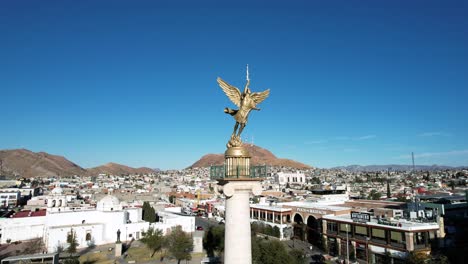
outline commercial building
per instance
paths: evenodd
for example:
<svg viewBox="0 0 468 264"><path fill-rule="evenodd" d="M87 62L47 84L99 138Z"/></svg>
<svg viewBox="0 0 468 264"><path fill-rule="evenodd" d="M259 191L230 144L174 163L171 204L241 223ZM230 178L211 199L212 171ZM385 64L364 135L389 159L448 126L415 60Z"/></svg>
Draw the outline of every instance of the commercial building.
<svg viewBox="0 0 468 264"><path fill-rule="evenodd" d="M431 241L444 236L437 219L431 219L419 217L411 218L412 213L404 211L405 203L368 200L350 200L344 190L329 189L312 191L312 195L309 200L281 203L252 204L250 208L251 212L251 222L257 222L274 227L279 227L281 234L279 239L298 239L307 241L313 245L321 248L331 255L345 258L349 254L355 256L358 261L373 263L381 263L385 257L391 257L394 263L403 263L409 252L417 250L429 253L431 249Z"/></svg>

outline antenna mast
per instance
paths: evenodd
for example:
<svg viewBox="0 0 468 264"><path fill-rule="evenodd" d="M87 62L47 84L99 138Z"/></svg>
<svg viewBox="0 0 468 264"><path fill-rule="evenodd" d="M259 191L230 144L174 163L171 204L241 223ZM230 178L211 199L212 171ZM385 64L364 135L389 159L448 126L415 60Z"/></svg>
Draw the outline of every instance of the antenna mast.
<svg viewBox="0 0 468 264"><path fill-rule="evenodd" d="M414 152L410 153L412 154L412 163L413 173L415 170L415 165L414 156Z"/></svg>

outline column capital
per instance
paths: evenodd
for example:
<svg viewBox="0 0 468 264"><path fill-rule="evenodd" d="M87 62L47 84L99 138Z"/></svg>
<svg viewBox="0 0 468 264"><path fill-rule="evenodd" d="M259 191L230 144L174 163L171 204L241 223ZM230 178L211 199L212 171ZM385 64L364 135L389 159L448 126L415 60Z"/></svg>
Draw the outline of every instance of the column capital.
<svg viewBox="0 0 468 264"><path fill-rule="evenodd" d="M222 190L223 188L223 193L228 197L234 196L233 195L237 192L250 192L254 194L255 195L260 195L262 191L262 189L261 185L259 181L233 181L223 185Z"/></svg>

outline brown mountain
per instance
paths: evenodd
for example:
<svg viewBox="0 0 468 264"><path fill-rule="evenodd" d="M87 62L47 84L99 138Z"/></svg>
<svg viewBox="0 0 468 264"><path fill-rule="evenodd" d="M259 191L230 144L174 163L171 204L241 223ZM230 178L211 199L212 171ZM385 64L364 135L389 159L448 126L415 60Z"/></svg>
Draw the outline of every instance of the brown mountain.
<svg viewBox="0 0 468 264"><path fill-rule="evenodd" d="M258 146L246 144L243 146L247 148L252 158L251 161L253 165L258 165L281 166L290 167L300 169L304 169L311 168L311 166L295 161L287 159L278 158L273 154L269 151ZM224 161L224 154L206 154L201 159L194 163L191 167L208 167L212 165L222 165Z"/></svg>
<svg viewBox="0 0 468 264"><path fill-rule="evenodd" d="M40 177L61 176L84 175L86 170L74 163L61 156L53 155L43 152L33 152L26 149L16 149L12 150L0 150L0 157L1 165L0 170L9 175L19 175L23 177Z"/></svg>
<svg viewBox="0 0 468 264"><path fill-rule="evenodd" d="M107 174L115 175L130 174L148 174L156 172L153 169L145 167L138 168L134 168L127 166L111 162L97 167L91 168L88 169L88 174L93 175L102 174L100 173Z"/></svg>
<svg viewBox="0 0 468 264"><path fill-rule="evenodd" d="M81 176L88 175L96 175L102 173L115 175L130 174L147 174L156 172L152 169L144 167L140 168L134 168L119 164L114 163L110 163L90 169L85 169L61 156L53 155L43 152L33 152L26 149L15 149L11 150L0 150L0 174L11 175L17 175L28 178L31 177L45 177L62 176L60 177L77 175Z"/></svg>

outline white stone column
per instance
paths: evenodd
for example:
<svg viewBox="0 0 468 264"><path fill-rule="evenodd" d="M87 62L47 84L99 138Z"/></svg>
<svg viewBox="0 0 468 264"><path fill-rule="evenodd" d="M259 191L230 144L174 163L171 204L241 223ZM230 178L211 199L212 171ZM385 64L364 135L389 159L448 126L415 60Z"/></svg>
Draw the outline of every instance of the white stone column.
<svg viewBox="0 0 468 264"><path fill-rule="evenodd" d="M251 243L251 233L249 215L250 217L250 206L249 201L250 193L256 195L260 195L262 189L259 181L231 181L223 186L223 191L227 198L226 201L225 235L224 264L252 264Z"/></svg>

